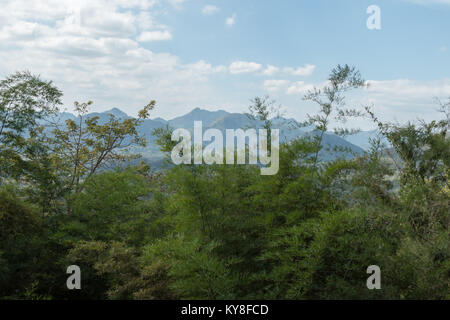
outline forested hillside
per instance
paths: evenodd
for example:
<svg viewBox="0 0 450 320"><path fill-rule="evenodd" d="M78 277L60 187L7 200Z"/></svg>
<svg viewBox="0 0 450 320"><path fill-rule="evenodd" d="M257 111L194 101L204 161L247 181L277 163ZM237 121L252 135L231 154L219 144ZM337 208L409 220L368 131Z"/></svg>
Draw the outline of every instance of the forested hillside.
<svg viewBox="0 0 450 320"><path fill-rule="evenodd" d="M0 299L450 299L450 185L450 142L448 135L450 116L450 101L441 103L442 116L433 122L382 123L372 109L354 110L345 105L345 95L366 85L358 71L346 65L333 68L325 87L312 90L303 99L318 104L319 112L284 133L290 137L280 143L280 170L275 176L262 176L257 165L173 165L157 170L143 160L139 152L157 152L168 159L173 143L170 138L172 128L192 126L193 120L203 120L205 126L221 129L244 127L243 119L269 129L279 128L280 124L267 99L254 98L247 115L195 110L186 117L168 121L149 118L158 102L152 101L141 110L137 118L130 118L115 108L109 113L92 114L92 102L75 103L76 116L60 112L62 92L53 83L27 72L15 73L0 82ZM347 119L364 116L374 122L381 136L369 134L373 139L367 151L343 139L349 132L344 127L331 134L330 121ZM366 269L372 265L381 267L382 290L368 290ZM81 268L81 290L68 290L66 269L72 264ZM365 139L359 135L354 142ZM334 156L322 157L325 152Z"/></svg>

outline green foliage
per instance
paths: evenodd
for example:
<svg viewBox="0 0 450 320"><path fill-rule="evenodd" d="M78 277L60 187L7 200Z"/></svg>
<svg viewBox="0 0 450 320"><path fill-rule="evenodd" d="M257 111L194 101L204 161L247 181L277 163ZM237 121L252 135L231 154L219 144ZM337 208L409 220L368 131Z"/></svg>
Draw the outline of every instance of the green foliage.
<svg viewBox="0 0 450 320"><path fill-rule="evenodd" d="M26 203L16 195L17 190L9 188L0 188L0 270L0 297L19 297L23 291L41 278L40 267L46 260L42 257L45 253L45 229L41 218L37 213L34 207Z"/></svg>
<svg viewBox="0 0 450 320"><path fill-rule="evenodd" d="M58 111L58 107L61 103L62 92L55 87L51 81L43 81L39 77L28 72L17 72L0 82L0 184L2 178L19 177L23 174L24 167L27 163L26 158L22 156L29 145L28 137L33 138L39 132L41 124L40 121Z"/></svg>
<svg viewBox="0 0 450 320"><path fill-rule="evenodd" d="M294 285L292 292L306 298L319 299L367 299L382 298L389 299L401 297L394 291L398 290L390 277L391 258L395 254L396 246L402 234L402 225L396 220L395 215L369 214L364 212L348 212L325 214L320 221L320 226L311 243L304 253L306 258L302 265L305 270L301 270L303 274L304 283L299 282L299 286ZM369 265L378 265L383 271L383 291L369 291L366 286L366 280L368 276L365 271Z"/></svg>
<svg viewBox="0 0 450 320"><path fill-rule="evenodd" d="M82 185L84 191L72 196L71 201L72 210L71 214L61 218L60 236L71 241L75 241L83 239L101 241L122 241L137 246L144 244L148 240L161 235L164 228L159 224L158 219L162 212L159 212L158 200L153 194L152 182L132 169L123 171L108 171L90 177Z"/></svg>
<svg viewBox="0 0 450 320"><path fill-rule="evenodd" d="M172 129L168 126L170 125L166 125L166 127L157 128L153 130L152 134L156 137L155 143L159 146L161 151L164 152L171 152L173 148L178 143L176 142L171 140L172 133Z"/></svg>
<svg viewBox="0 0 450 320"><path fill-rule="evenodd" d="M171 291L173 296L185 299L231 299L236 298L235 291L238 285L239 281L238 277L231 272L229 264L233 262L229 259L220 259L214 253L217 244L214 241L204 245L197 239L190 240L182 235L161 240L146 247L141 260L144 265L151 264L164 265L168 266L167 271L167 276L170 280L168 287Z"/></svg>
<svg viewBox="0 0 450 320"><path fill-rule="evenodd" d="M314 139L315 144L314 161L314 165L317 166L319 158L319 153L322 147L322 142L324 135L329 129L331 119L341 122L345 122L350 117L354 117L363 115L357 109L347 108L346 106L344 93L350 90L365 87L366 83L359 72L355 67L337 65L337 67L332 70L329 76L327 85L322 88L315 88L307 93L304 97L304 101L310 101L317 104L320 108L318 113L314 115L307 114L308 119L304 125L313 125L318 133ZM336 130L342 132L348 133L344 130Z"/></svg>
<svg viewBox="0 0 450 320"><path fill-rule="evenodd" d="M85 117L88 111L92 101L85 103L81 103L75 102L75 110L78 114L78 118L77 122L70 119L66 121L66 125L64 129L57 128L53 130L54 137L51 141L52 148L59 161L62 161L65 165L65 172L69 179L69 189L76 193L80 192L80 183L82 179L90 177L105 166L112 165L136 158L138 155L131 154L129 148L133 146L145 146L146 142L144 138L138 135L137 126L148 116L151 109L153 109L155 102L153 101L138 113L141 118L116 119L112 114L105 124L99 123L99 117Z"/></svg>
<svg viewBox="0 0 450 320"><path fill-rule="evenodd" d="M427 123L401 125L381 123L368 107L366 112L391 144L388 150L375 140L370 151L351 160L338 156L333 161L323 162L319 160L321 141L333 118L340 121L362 114L345 106L344 93L366 85L358 71L348 66L339 66L331 71L326 87L312 91L304 98L319 104L320 114L309 116L308 123L316 127L316 133L281 144L279 173L272 176L260 176L260 167L247 165L181 165L156 173L145 163L121 169L108 166L133 158L133 147L146 143L135 129L155 106L155 101L150 102L139 114L140 119L86 118L89 103L75 105L80 118L67 121L64 128L56 128L51 135L37 122L54 111L61 93L49 83L27 73L18 73L0 83L0 124L8 129L0 132L0 246L0 298L19 299L449 299L450 271L450 215L448 111L444 120ZM266 98L255 98L249 112L270 131L272 125L273 103ZM69 265L79 265L82 271L82 290L66 290L66 270ZM367 268L370 264L381 267L381 290L367 290ZM163 151L170 152L175 142L171 141L171 129L167 127L154 132Z"/></svg>

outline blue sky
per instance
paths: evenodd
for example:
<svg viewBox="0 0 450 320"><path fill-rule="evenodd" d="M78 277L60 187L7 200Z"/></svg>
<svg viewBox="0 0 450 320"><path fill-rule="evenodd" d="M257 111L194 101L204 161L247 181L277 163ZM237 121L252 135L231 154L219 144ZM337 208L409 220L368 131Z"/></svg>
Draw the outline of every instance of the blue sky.
<svg viewBox="0 0 450 320"><path fill-rule="evenodd" d="M182 0L0 0L3 9L0 15L0 75L4 77L13 71L27 69L55 82L65 93L64 101L69 111L74 100L93 100L95 112L117 107L132 115L150 99L156 99L159 106L153 115L169 118L185 113L196 107L213 110L220 109L236 112L246 111L251 97L269 94L281 104L286 116L302 119L316 108L301 100L306 89L322 85L332 67L345 63L356 66L372 85L371 90L349 95L349 103L356 106L370 103L386 119L404 121L421 117L427 119L436 117L434 97L444 99L450 96L450 0L277 0L228 0L224 1ZM366 27L367 7L377 5L381 11L381 30L370 30Z"/></svg>
<svg viewBox="0 0 450 320"><path fill-rule="evenodd" d="M182 11L171 13L161 20L173 27L174 41L149 46L149 48L172 52L188 61L206 59L214 64L226 64L237 60L256 61L278 65L302 65L305 61L321 66L317 73L318 79L325 77L332 66L347 61L358 66L366 74L380 78L410 77L420 79L432 79L448 76L450 63L449 55L441 53L441 48L449 44L450 36L450 2L446 5L418 5L396 0L381 1L345 0L317 0L313 1L285 0L281 1L273 0L256 1L247 0L208 1L189 1ZM382 9L382 31L371 31L366 28L366 7L375 3ZM216 14L199 16L202 6L209 3L221 8ZM223 23L225 19L236 12L236 23L233 28L227 28Z"/></svg>

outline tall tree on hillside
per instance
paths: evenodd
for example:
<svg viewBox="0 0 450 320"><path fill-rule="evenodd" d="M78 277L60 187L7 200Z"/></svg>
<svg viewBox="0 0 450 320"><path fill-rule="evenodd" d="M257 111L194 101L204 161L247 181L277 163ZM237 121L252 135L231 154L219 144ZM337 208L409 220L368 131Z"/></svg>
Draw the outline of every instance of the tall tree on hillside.
<svg viewBox="0 0 450 320"><path fill-rule="evenodd" d="M355 109L346 108L344 93L352 89L360 88L367 86L359 71L354 68L347 65L343 66L339 65L332 70L329 76L327 84L321 89L315 88L311 90L305 95L304 100L313 102L319 105L319 113L312 115L308 114L308 119L305 125L313 125L318 133L314 138L316 146L316 150L314 154L314 165L317 166L319 159L319 153L322 147L322 142L324 135L329 129L330 121L334 119L340 122L345 122L348 117L360 116L363 114ZM349 134L350 132L344 129L337 129L335 133L341 135ZM353 130L351 133L355 133Z"/></svg>
<svg viewBox="0 0 450 320"><path fill-rule="evenodd" d="M33 75L29 72L18 72L10 76L0 82L0 177L17 177L23 174L28 158L24 153L29 145L29 137L34 138L39 133L43 133L38 129L42 123L40 121L57 112L61 101L62 92L55 87L51 81L43 81L39 76Z"/></svg>
<svg viewBox="0 0 450 320"><path fill-rule="evenodd" d="M80 191L80 180L94 175L102 167L119 162L123 162L137 157L137 154L133 154L131 148L147 145L145 139L139 134L137 129L141 122L149 116L149 112L155 107L156 102L153 100L140 111L137 118L118 119L112 115L105 123L100 123L98 116L91 117L87 116L90 106L93 102L81 103L75 102L75 110L78 116L76 120L68 119L65 123L65 128L57 128L53 131L54 137L52 143L55 156L64 161L69 179L69 189L77 193Z"/></svg>

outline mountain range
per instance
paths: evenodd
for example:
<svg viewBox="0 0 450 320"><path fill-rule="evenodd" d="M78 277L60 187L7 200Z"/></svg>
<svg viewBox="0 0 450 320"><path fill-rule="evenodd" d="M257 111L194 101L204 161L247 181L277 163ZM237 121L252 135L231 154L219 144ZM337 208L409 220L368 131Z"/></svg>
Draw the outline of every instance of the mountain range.
<svg viewBox="0 0 450 320"><path fill-rule="evenodd" d="M224 134L226 129L235 129L262 128L262 122L249 118L246 114L238 113L230 113L224 110L212 111L197 108L184 115L168 120L160 118L148 119L144 120L138 129L139 133L145 137L148 143L146 147L135 150L141 153L144 159L153 164L159 163L163 160L164 155L155 143L155 138L152 134L153 130L157 128L161 128L167 125L173 129L183 128L193 132L194 121L202 121L204 130L211 128L220 129ZM330 160L340 156L350 158L362 153L370 147L370 139L374 138L378 135L377 131L363 131L354 135L343 138L332 133L328 132L324 134L323 141L324 148L321 152L320 157L324 160ZM307 135L312 136L318 134L312 127L304 127L300 128L295 125L297 120L280 117L272 119L273 128L280 129L280 142L287 142L297 137ZM117 108L99 113L89 113L87 117L99 116L99 123L107 122L111 114L120 119L131 118L126 113ZM76 120L78 118L73 114L65 112L59 114L58 119L61 123L68 119ZM345 151L335 152L329 151L336 148L340 149L345 149Z"/></svg>

